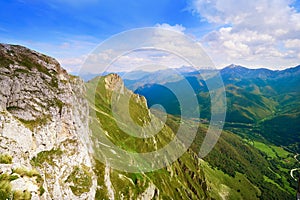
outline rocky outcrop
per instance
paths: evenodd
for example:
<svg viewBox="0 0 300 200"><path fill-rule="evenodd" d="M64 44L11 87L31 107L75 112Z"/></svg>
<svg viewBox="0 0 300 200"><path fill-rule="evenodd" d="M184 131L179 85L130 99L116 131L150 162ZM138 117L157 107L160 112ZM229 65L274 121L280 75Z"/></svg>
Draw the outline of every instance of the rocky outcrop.
<svg viewBox="0 0 300 200"><path fill-rule="evenodd" d="M0 169L3 174L15 174L16 178L11 184L12 186L10 195L14 195L15 191L30 191L32 199L94 199L97 183L96 178L92 169L91 149L89 140L88 113L89 109L88 104L84 97L84 83L78 78L68 75L65 70L61 68L58 62L54 59L23 47L19 46L0 44L0 153L12 156L12 163L0 164ZM23 169L29 173L21 175L13 171L17 169ZM35 177L30 173L33 169L36 173ZM80 181L80 175L85 181Z"/></svg>

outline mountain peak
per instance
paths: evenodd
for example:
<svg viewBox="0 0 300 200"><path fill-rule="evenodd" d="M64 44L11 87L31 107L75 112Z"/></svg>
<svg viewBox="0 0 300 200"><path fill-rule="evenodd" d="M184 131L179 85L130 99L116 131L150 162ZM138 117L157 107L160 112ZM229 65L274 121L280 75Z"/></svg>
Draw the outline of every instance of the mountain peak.
<svg viewBox="0 0 300 200"><path fill-rule="evenodd" d="M111 90L115 90L117 88L124 86L123 80L121 78L118 74L113 73L111 74L106 75L104 79L105 83L105 88Z"/></svg>
<svg viewBox="0 0 300 200"><path fill-rule="evenodd" d="M226 67L230 68L234 68L238 66L234 64L230 64L230 65Z"/></svg>
<svg viewBox="0 0 300 200"><path fill-rule="evenodd" d="M249 69L240 65L232 64L230 64L230 65L224 68L224 69L228 68L229 69Z"/></svg>
<svg viewBox="0 0 300 200"><path fill-rule="evenodd" d="M222 72L220 73L224 75L225 74L239 74L239 75L247 73L252 69L249 69L245 67L238 65L232 64L224 68L219 72Z"/></svg>

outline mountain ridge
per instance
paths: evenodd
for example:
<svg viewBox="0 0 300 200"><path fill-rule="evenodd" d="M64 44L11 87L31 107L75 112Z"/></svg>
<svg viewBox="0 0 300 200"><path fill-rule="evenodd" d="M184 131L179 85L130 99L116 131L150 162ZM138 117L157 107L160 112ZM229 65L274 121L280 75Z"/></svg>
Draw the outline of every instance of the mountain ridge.
<svg viewBox="0 0 300 200"><path fill-rule="evenodd" d="M105 72L101 74L99 73L93 74L95 73L87 73L81 72L80 71L79 76L83 78L84 81L88 81L97 76L106 75L112 73L116 73L120 75L123 79L128 80L132 80L141 79L146 76L155 73L161 72L165 73L169 70L175 70L180 73L184 75L188 75L201 73L208 72L214 72L219 71L220 73L224 72L227 73L236 69L239 69L245 72L251 73L249 74L254 74L254 72L262 72L262 75L266 76L271 74L284 72L289 73L293 72L293 71L298 73L300 65L288 67L284 69L277 69L259 68L252 68L234 64L230 64L230 65L224 67L220 69L200 69L187 66L184 66L177 68L162 69L154 71L142 71L144 70L131 71L127 72L127 71Z"/></svg>

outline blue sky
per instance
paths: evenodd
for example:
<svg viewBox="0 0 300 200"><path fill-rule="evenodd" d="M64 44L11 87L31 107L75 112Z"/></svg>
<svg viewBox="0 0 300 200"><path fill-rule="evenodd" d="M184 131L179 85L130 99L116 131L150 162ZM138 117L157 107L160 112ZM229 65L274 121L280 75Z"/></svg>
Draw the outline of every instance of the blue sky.
<svg viewBox="0 0 300 200"><path fill-rule="evenodd" d="M82 63L86 55L102 41L115 34L134 28L157 26L172 28L192 37L201 43L208 54L219 68L228 64L233 63L245 65L252 68L263 67L276 69L289 67L300 64L300 2L285 0L256 0L250 1L218 0L175 0L138 0L49 0L45 1L35 0L8 0L0 2L0 42L20 44L57 58L69 71L76 71Z"/></svg>

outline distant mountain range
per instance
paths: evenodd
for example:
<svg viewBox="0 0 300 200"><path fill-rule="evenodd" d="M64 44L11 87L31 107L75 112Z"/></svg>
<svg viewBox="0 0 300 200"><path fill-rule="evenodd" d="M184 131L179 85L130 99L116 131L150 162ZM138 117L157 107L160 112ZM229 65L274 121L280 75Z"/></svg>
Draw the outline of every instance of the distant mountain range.
<svg viewBox="0 0 300 200"><path fill-rule="evenodd" d="M210 120L210 101L209 92L206 83L213 80L216 72L218 72L222 78L226 92L227 100L227 107L226 126L240 123L245 124L251 124L256 127L257 131L261 136L278 145L290 146L294 149L300 150L300 88L300 65L283 70L255 69L251 69L236 65L231 65L220 70L211 70L180 72L178 73L170 69L162 71L140 73L140 78L134 79L130 76L136 72L126 73L129 78L124 80L126 86L137 93L146 97L149 106L156 104L162 104L169 114L180 115L180 110L179 103L175 95L167 88L181 87L186 79L194 90L198 100L201 110L200 117ZM202 77L204 73L206 80ZM195 108L191 108L192 113ZM184 91L185 87L180 89Z"/></svg>
<svg viewBox="0 0 300 200"><path fill-rule="evenodd" d="M127 71L115 72L106 71L102 73L93 73L87 72L85 73L83 72L78 75L85 81L88 81L98 76L102 76L107 75L112 73L116 73L125 80L136 80L144 78L148 76L158 75L160 76L164 76L169 78L171 78L167 76L171 73L174 73L174 70L182 74L192 73L195 72L195 68L188 66L183 66L179 68L173 68L163 69L152 71L147 71L141 70L131 71L125 72Z"/></svg>
<svg viewBox="0 0 300 200"><path fill-rule="evenodd" d="M166 75L171 73L172 75L175 71L183 75L193 75L201 73L208 73L218 71L222 73L222 75L226 75L231 74L236 77L251 78L257 77L262 78L278 78L278 75L285 75L293 73L299 71L299 67L300 65L282 70L274 70L263 68L253 69L238 65L232 64L221 69L216 69L210 68L204 69L200 69L189 66L183 66L179 68L172 68L162 69L154 71L146 71L142 70L130 71L113 72L107 71L102 74L98 73L92 73L88 72L79 74L83 80L88 81L100 75L106 75L112 73L116 73L125 80L138 80L144 78L147 76L153 76L159 74L160 76L165 74Z"/></svg>
<svg viewBox="0 0 300 200"><path fill-rule="evenodd" d="M278 145L290 146L294 150L300 151L300 69L300 65L283 70L272 70L263 68L257 69L251 69L238 65L232 64L220 70L196 70L190 67L184 66L180 68L160 70L152 72L143 71L117 72L124 80L125 86L141 95L145 96L149 107L155 104L162 104L169 114L180 115L180 107L176 96L167 88L182 87L186 79L194 90L198 100L201 110L200 117L209 120L210 118L210 97L206 82L212 81L217 72L222 77L227 97L227 114L225 127L234 127L234 124L252 124L260 135L270 141ZM93 74L83 75L83 79L87 80L97 75ZM191 116L195 109L191 107L190 110ZM185 87L180 89L184 91Z"/></svg>

